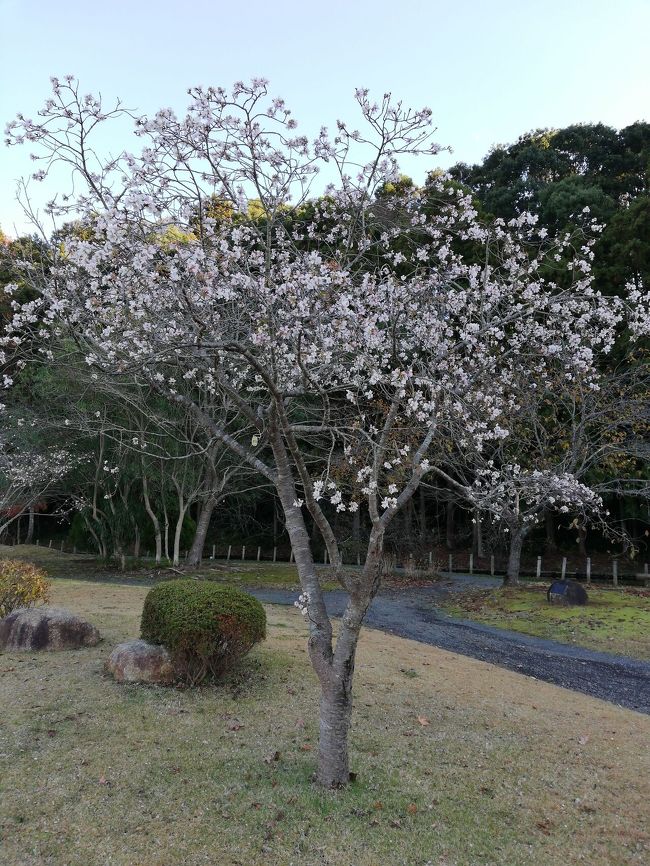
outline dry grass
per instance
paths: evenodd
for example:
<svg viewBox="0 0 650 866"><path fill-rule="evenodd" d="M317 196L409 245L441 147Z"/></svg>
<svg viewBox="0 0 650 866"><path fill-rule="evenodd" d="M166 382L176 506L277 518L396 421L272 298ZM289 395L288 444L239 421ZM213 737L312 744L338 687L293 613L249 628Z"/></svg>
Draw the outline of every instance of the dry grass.
<svg viewBox="0 0 650 866"><path fill-rule="evenodd" d="M592 866L647 863L650 856L647 756L650 718L479 662L372 631L364 633L358 658L352 764L360 777L346 792L322 793L309 782L315 762L317 689L304 653L304 621L293 609L269 608L269 639L253 652L238 675L220 687L193 691L117 685L102 674L103 662L114 643L137 634L144 588L55 580L53 601L86 615L101 628L106 642L94 649L58 654L4 654L0 656L1 741L0 746L0 862L5 866L172 866L281 864L355 866L455 866L588 864Z"/></svg>

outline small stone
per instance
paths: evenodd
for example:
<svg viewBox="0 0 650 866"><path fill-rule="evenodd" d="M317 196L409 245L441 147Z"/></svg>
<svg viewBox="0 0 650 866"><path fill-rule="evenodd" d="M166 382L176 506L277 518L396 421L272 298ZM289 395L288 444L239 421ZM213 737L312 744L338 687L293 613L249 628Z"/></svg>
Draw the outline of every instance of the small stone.
<svg viewBox="0 0 650 866"><path fill-rule="evenodd" d="M166 685L171 684L175 678L174 669L168 652L163 646L151 644L143 640L133 640L121 644L115 647L105 665L105 669L119 682L139 682Z"/></svg>
<svg viewBox="0 0 650 866"><path fill-rule="evenodd" d="M69 610L45 606L36 608L18 608L0 620L0 650L11 651L55 651L95 646L101 641L100 634L96 627L85 621Z"/></svg>

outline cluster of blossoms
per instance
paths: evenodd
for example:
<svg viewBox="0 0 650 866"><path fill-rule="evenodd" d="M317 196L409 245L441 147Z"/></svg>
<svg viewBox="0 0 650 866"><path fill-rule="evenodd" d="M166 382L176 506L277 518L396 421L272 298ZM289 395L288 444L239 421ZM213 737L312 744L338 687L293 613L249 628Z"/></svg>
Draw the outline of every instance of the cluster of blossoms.
<svg viewBox="0 0 650 866"><path fill-rule="evenodd" d="M477 476L467 498L478 508L508 522L527 524L535 524L547 510L555 510L565 514L574 509L584 514L597 514L602 508L602 500L600 496L569 473L562 473L543 470L526 470L517 464L507 464L498 468L491 467L477 470Z"/></svg>
<svg viewBox="0 0 650 866"><path fill-rule="evenodd" d="M628 299L631 306L630 323L630 327L633 335L637 338L650 336L650 293L645 290L643 286L638 286L634 284L627 285Z"/></svg>
<svg viewBox="0 0 650 866"><path fill-rule="evenodd" d="M0 451L0 511L9 518L20 515L27 506L45 495L69 474L77 464L75 457L64 449L53 447L40 450L25 450L4 442Z"/></svg>
<svg viewBox="0 0 650 866"><path fill-rule="evenodd" d="M310 601L308 592L301 593L296 601L294 601L294 606L300 610L303 616L307 616L309 612L308 606Z"/></svg>

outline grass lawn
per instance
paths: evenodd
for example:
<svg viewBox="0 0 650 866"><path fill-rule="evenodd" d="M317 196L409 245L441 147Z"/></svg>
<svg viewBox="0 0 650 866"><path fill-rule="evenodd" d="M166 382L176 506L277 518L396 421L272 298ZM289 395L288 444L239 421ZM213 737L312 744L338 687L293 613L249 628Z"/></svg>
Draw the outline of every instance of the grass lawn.
<svg viewBox="0 0 650 866"><path fill-rule="evenodd" d="M191 866L202 864L304 866L488 866L525 866L643 864L650 858L648 745L650 718L474 660L369 630L363 634L358 658L352 747L357 781L343 792L322 792L309 781L315 765L317 687L305 654L305 623L295 608L268 608L269 638L252 652L236 675L218 687L183 690L117 684L103 674L103 664L114 643L136 635L146 588L56 579L52 601L83 614L100 627L105 641L96 648L66 653L0 654L0 863L15 866Z"/></svg>
<svg viewBox="0 0 650 866"><path fill-rule="evenodd" d="M548 585L539 583L512 588L478 590L450 595L442 605L450 615L469 619L493 626L556 640L565 643L574 643L591 649L626 655L641 659L650 659L650 590L631 588L588 588L589 603L583 607L569 607L549 604L546 597Z"/></svg>

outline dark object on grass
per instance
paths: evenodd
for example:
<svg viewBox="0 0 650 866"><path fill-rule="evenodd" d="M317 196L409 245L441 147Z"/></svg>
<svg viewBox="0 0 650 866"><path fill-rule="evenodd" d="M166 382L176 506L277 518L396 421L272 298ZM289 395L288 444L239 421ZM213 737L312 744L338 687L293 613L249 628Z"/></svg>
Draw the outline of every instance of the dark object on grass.
<svg viewBox="0 0 650 866"><path fill-rule="evenodd" d="M0 621L0 649L7 651L32 651L37 650L54 651L94 646L101 640L98 630L92 625L68 610L51 607L17 608Z"/></svg>
<svg viewBox="0 0 650 866"><path fill-rule="evenodd" d="M141 622L141 638L151 643L163 645L170 653L176 676L190 685L197 685L207 677L217 678L250 650L253 645L265 637L266 623L264 608L258 600L240 590L208 582L201 582L188 579L179 579L162 583L152 589L146 597Z"/></svg>
<svg viewBox="0 0 650 866"><path fill-rule="evenodd" d="M588 596L586 591L582 585L576 581L567 579L553 581L547 592L547 598L550 603L585 606L588 602Z"/></svg>

